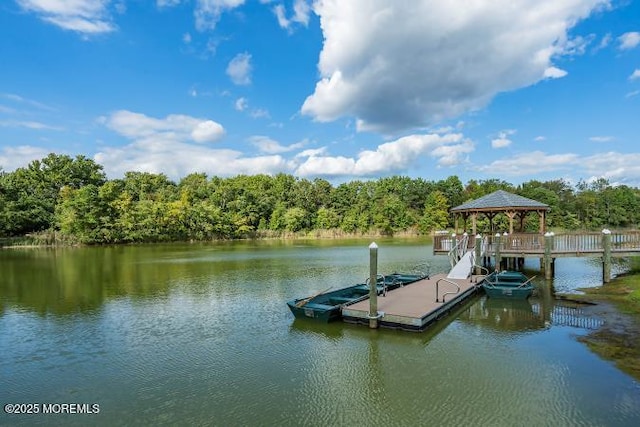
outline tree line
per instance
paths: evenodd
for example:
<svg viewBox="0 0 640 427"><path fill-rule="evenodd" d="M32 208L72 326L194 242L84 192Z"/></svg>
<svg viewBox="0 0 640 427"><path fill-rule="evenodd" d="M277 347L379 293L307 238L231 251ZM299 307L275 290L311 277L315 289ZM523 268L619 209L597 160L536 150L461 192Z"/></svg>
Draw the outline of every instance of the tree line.
<svg viewBox="0 0 640 427"><path fill-rule="evenodd" d="M472 180L464 185L456 175L437 181L397 176L368 180L357 180L335 185L324 179L303 179L282 173L274 175L242 175L224 178L194 172L175 183L165 175L142 172L127 172L122 179L107 179L101 165L86 157L51 154L11 173L0 170L0 237L23 236L33 234L52 236L59 242L94 244L248 238L325 230L347 235L372 233L391 234L408 231L426 234L451 227L450 208L500 189L524 196L549 205L551 209L547 217L547 226L565 230L637 227L640 222L640 189L622 185L614 186L604 179L588 183L583 181L574 186L562 179L543 182L534 180L515 186L500 179ZM494 226L508 230L508 218L499 214L494 220ZM537 231L538 217L526 218L526 230ZM479 231L490 231L488 221L482 218L478 223Z"/></svg>

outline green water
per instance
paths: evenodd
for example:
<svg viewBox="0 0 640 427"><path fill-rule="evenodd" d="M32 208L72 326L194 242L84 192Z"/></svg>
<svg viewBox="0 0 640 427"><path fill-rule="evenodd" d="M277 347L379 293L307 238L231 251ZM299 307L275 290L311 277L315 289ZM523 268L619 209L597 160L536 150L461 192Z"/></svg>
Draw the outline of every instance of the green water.
<svg viewBox="0 0 640 427"><path fill-rule="evenodd" d="M0 425L311 425L332 425L617 426L640 426L640 384L588 350L577 338L598 325L598 319L587 318L577 309L555 306L544 281L536 281L539 296L519 305L476 298L423 334L373 329L339 323L324 325L294 320L284 301L328 288L362 281L368 274L368 241L239 242L204 245L163 245L52 249L0 250L0 403L98 403L99 414L9 415L0 410ZM447 270L446 257L432 257L428 241L389 239L380 241L380 271L407 270L416 263L429 261L433 272ZM598 281L599 267L585 259L558 264L558 286L569 289Z"/></svg>

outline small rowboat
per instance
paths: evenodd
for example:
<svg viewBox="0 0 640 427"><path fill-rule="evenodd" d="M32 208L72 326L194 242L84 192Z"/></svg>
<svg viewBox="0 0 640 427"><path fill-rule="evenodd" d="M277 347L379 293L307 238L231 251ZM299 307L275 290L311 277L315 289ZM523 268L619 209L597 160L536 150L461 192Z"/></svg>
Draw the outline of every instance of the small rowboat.
<svg viewBox="0 0 640 427"><path fill-rule="evenodd" d="M530 282L536 277L528 278L522 273L515 271L503 271L501 272L495 272L491 273L484 278L482 285L488 297L493 298L527 299L533 293L534 287Z"/></svg>

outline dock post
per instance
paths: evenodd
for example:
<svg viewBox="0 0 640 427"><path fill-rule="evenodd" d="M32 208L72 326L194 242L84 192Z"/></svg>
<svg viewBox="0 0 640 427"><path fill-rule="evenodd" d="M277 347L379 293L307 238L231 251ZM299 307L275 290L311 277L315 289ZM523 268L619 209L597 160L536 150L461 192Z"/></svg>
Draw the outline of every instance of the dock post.
<svg viewBox="0 0 640 427"><path fill-rule="evenodd" d="M375 330L378 326L377 297L377 271L378 251L378 247L376 243L372 242L369 247L370 257L370 275L369 280L370 284L369 299L370 304L369 317L369 327Z"/></svg>
<svg viewBox="0 0 640 427"><path fill-rule="evenodd" d="M500 271L501 263L501 235L500 233L496 233L494 242L495 250L495 269L496 271Z"/></svg>
<svg viewBox="0 0 640 427"><path fill-rule="evenodd" d="M603 253L603 283L609 283L611 279L611 250L612 246L611 243L611 231L607 229L602 229L602 244L604 252Z"/></svg>
<svg viewBox="0 0 640 427"><path fill-rule="evenodd" d="M482 254L482 237L479 233L475 237L475 246L474 261L475 273L476 275L481 274L481 270L479 266L480 261Z"/></svg>
<svg viewBox="0 0 640 427"><path fill-rule="evenodd" d="M545 237L544 258L544 265L545 279L550 281L553 277L553 261L551 256L553 245L553 239L554 233L550 232L546 232L544 236Z"/></svg>

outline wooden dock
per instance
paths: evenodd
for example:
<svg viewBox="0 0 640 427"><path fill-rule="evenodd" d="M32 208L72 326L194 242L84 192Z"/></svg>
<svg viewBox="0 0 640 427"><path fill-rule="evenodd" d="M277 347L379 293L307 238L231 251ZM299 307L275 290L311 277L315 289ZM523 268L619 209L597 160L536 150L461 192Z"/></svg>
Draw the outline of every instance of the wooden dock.
<svg viewBox="0 0 640 427"><path fill-rule="evenodd" d="M377 303L379 316L378 324L383 327L415 331L421 331L431 324L445 315L456 306L462 303L479 290L479 284L484 276L472 276L466 279L447 279L446 274L438 274L390 291L384 296L378 296ZM354 304L346 306L342 309L343 321L353 323L369 324L369 301L365 300Z"/></svg>
<svg viewBox="0 0 640 427"><path fill-rule="evenodd" d="M520 233L488 235L480 237L463 235L440 235L434 236L433 250L434 255L447 255L453 258L452 262L457 262L461 255L470 250L475 250L476 265L483 259L494 258L493 266L505 262L502 267L507 269L516 268L519 261L523 262L525 258L539 258L547 280L553 278L554 267L556 258L575 257L598 257L603 259L603 280L606 284L610 279L611 258L620 257L640 256L640 231L636 230L628 231L614 231L604 230L600 233L570 233L556 234Z"/></svg>

